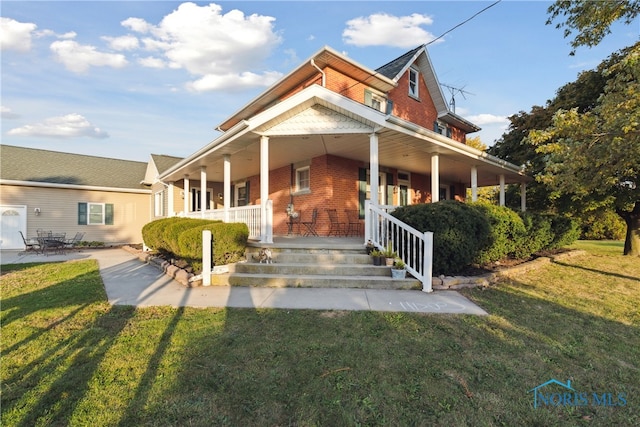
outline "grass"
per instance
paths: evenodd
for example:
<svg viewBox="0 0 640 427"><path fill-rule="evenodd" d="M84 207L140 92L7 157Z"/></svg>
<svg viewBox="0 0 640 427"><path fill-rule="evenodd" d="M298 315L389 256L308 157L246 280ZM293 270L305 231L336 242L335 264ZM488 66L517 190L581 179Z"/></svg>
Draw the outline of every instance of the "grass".
<svg viewBox="0 0 640 427"><path fill-rule="evenodd" d="M1 419L2 426L88 425L97 426L254 426L277 425L320 426L392 425L403 426L485 426L546 425L631 426L640 424L640 262L623 256L621 243L581 242L576 246L587 253L508 280L488 290L470 290L463 293L490 313L488 317L399 313L233 309L150 308L140 309L108 305L95 261L71 261L59 264L2 266ZM533 395L527 391L552 378L564 382L569 378L578 392L612 393L614 404L620 392L626 396L626 406L533 407Z"/></svg>

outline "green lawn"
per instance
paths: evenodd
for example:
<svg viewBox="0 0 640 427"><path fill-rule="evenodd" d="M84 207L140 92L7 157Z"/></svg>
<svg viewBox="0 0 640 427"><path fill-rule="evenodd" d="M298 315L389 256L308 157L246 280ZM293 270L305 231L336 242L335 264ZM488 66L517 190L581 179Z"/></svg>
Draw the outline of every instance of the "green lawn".
<svg viewBox="0 0 640 427"><path fill-rule="evenodd" d="M106 300L96 263L91 261L3 266L1 280L2 362L0 366L2 426L212 426L335 426L378 425L409 426L640 425L640 261L622 256L621 242L579 242L576 246L589 254L552 264L485 290L470 290L463 293L490 313L487 317L401 313L229 309L192 309L111 307ZM571 384L577 393L612 395L611 403L623 406L585 405L534 408L533 388L553 378ZM553 384L546 391L562 394L564 390Z"/></svg>

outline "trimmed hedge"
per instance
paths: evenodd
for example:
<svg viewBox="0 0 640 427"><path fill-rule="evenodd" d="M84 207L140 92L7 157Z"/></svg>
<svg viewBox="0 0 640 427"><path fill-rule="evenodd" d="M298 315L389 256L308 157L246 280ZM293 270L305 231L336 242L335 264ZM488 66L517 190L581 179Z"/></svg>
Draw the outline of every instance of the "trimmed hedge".
<svg viewBox="0 0 640 427"><path fill-rule="evenodd" d="M197 227L207 226L213 223L219 223L222 221L215 221L202 219L188 218L184 218L183 220L169 223L166 227L163 228L162 235L163 242L166 246L166 250L178 256L182 250L179 241L179 236L185 231Z"/></svg>
<svg viewBox="0 0 640 427"><path fill-rule="evenodd" d="M212 234L213 244L213 265L223 265L240 261L245 255L246 244L248 240L249 232L247 225L243 223L227 223L218 222L205 225L197 226L184 231L178 236L178 245L181 251L175 254L181 258L186 260L193 266L195 271L200 271L202 268L202 234L203 230L210 230Z"/></svg>
<svg viewBox="0 0 640 427"><path fill-rule="evenodd" d="M478 202L470 205L489 221L490 227L490 232L488 244L480 250L474 259L474 263L482 265L494 262L509 257L513 257L515 253L519 251L526 236L526 228L520 216L514 211L506 207L494 205L484 202Z"/></svg>
<svg viewBox="0 0 640 427"><path fill-rule="evenodd" d="M143 240L148 248L185 260L193 267L194 271L200 271L202 267L202 231L206 229L211 230L214 243L214 265L222 265L239 261L244 257L249 231L246 224L232 223L191 218L173 217L156 220L145 225L142 230Z"/></svg>
<svg viewBox="0 0 640 427"><path fill-rule="evenodd" d="M422 232L434 230L433 269L434 274L445 274L457 271L471 264L481 249L486 247L490 238L490 224L486 217L478 214L478 210L468 204L451 200L446 200L435 203L412 205L401 207L392 212L391 215Z"/></svg>
<svg viewBox="0 0 640 427"><path fill-rule="evenodd" d="M168 250L168 245L164 240L164 229L171 224L185 220L185 218L177 217L171 217L169 218L165 218L153 221L144 225L142 229L142 236L144 244L148 247L154 250Z"/></svg>
<svg viewBox="0 0 640 427"><path fill-rule="evenodd" d="M580 229L577 222L563 216L546 214L525 213L519 214L508 208L482 203L465 203L447 200L435 203L412 205L399 208L392 212L393 216L422 232L434 231L433 266L434 274L453 274L461 272L473 265L484 265L508 258L527 259L539 251L557 249L571 244L580 236Z"/></svg>

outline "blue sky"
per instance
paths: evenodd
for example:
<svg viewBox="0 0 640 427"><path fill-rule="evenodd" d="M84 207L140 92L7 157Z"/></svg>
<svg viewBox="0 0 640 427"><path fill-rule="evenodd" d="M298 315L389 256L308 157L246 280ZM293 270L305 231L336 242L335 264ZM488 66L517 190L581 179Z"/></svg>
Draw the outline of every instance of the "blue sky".
<svg viewBox="0 0 640 427"><path fill-rule="evenodd" d="M153 153L186 157L219 136L214 127L326 44L373 70L420 44L429 42L493 3L481 1L335 1L251 1L185 2L163 1L67 1L3 1L1 10L2 84L2 144L144 161ZM506 117L546 103L562 85L575 80L580 72L594 68L611 53L636 42L640 35L640 18L630 25L615 24L612 32L597 48L580 48L572 57L568 40L552 25L546 25L548 1L502 1L427 47L440 83L465 90L455 94L456 113L484 128L477 135L487 146L502 135L508 123ZM444 87L445 96L450 99L451 93Z"/></svg>

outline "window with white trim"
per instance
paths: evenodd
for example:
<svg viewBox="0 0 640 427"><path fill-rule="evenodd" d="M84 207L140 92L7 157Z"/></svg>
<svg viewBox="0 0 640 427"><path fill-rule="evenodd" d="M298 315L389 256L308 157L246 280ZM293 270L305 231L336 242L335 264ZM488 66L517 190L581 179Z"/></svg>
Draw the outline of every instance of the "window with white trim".
<svg viewBox="0 0 640 427"><path fill-rule="evenodd" d="M306 191L310 191L310 166L305 167L297 168L295 172L296 182L296 192Z"/></svg>
<svg viewBox="0 0 640 427"><path fill-rule="evenodd" d="M90 202L86 203L82 202L78 204L78 225L114 225L114 205L107 203L92 203Z"/></svg>
<svg viewBox="0 0 640 427"><path fill-rule="evenodd" d="M154 194L154 216L156 217L160 217L164 216L164 191L159 191Z"/></svg>
<svg viewBox="0 0 640 427"><path fill-rule="evenodd" d="M409 68L409 95L414 97L418 97L419 95L418 89L419 85L419 74L418 70L414 69L415 68Z"/></svg>
<svg viewBox="0 0 640 427"><path fill-rule="evenodd" d="M365 90L365 105L366 105L378 111L385 113L387 112L387 99L382 95L373 92L369 90Z"/></svg>

